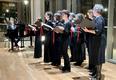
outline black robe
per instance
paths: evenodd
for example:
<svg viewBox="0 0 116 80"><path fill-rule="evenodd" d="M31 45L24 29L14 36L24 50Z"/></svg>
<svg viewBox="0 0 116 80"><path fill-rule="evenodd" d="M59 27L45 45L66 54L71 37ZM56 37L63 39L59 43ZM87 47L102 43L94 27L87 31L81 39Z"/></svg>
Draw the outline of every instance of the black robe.
<svg viewBox="0 0 116 80"><path fill-rule="evenodd" d="M93 20L93 22L95 25L95 30L96 34L94 34L88 33L87 38L87 42L89 57L89 64L92 65L90 64L94 65L98 65L104 63L105 63L105 50L106 42L106 38L104 30L105 22L103 17L101 16L97 17Z"/></svg>
<svg viewBox="0 0 116 80"><path fill-rule="evenodd" d="M62 34L60 33L53 32L52 38L53 36L54 39L53 44L53 48L52 61L52 65L56 65L56 66L61 64L61 44L62 46L61 42L61 38ZM55 24L55 26L63 26L63 23L60 21L56 21Z"/></svg>
<svg viewBox="0 0 116 80"><path fill-rule="evenodd" d="M46 62L47 63L52 61L52 49L53 51L52 46L53 48L52 41L52 33L54 32L47 28L45 29L44 30L45 34L45 38L44 49L44 62ZM45 22L47 23L45 24L52 26L53 28L53 24L51 20L49 20Z"/></svg>
<svg viewBox="0 0 116 80"><path fill-rule="evenodd" d="M86 59L85 52L85 36L83 30L80 28L77 32L77 34L75 42L76 46L75 45L75 50L76 62L80 64L80 66L85 59Z"/></svg>
<svg viewBox="0 0 116 80"><path fill-rule="evenodd" d="M34 58L41 58L42 56L42 44L41 40L40 29L37 29L36 33L35 31L35 43L34 54Z"/></svg>
<svg viewBox="0 0 116 80"><path fill-rule="evenodd" d="M70 63L69 56L67 51L68 49L68 43L69 39L68 41L69 38L71 25L70 21L68 21L64 23L63 28L64 26L64 31L61 38L62 38L62 40L61 45L62 43L61 47L61 51L62 51L61 55L63 56L64 60L64 66L66 69L70 69Z"/></svg>
<svg viewBox="0 0 116 80"><path fill-rule="evenodd" d="M82 63L85 59L85 38L84 31L78 26L80 25L75 25L74 29L75 27L75 33L74 31L73 36L71 40L71 43L73 51L73 61L79 63L81 66Z"/></svg>

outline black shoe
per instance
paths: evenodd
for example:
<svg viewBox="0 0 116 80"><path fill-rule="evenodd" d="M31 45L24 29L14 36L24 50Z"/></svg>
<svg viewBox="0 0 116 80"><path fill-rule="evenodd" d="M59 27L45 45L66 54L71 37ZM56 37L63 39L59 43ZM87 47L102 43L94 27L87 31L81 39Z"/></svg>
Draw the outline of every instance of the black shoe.
<svg viewBox="0 0 116 80"><path fill-rule="evenodd" d="M12 50L12 52L16 50L13 49L9 49L8 52L11 52Z"/></svg>
<svg viewBox="0 0 116 80"><path fill-rule="evenodd" d="M90 72L89 75L94 78L96 78L97 74L96 76L96 72Z"/></svg>
<svg viewBox="0 0 116 80"><path fill-rule="evenodd" d="M75 60L71 58L70 57L70 62L75 62Z"/></svg>
<svg viewBox="0 0 116 80"><path fill-rule="evenodd" d="M76 66L81 66L82 63L81 62L77 62L73 64Z"/></svg>
<svg viewBox="0 0 116 80"><path fill-rule="evenodd" d="M55 63L51 63L52 66L60 66L60 64Z"/></svg>
<svg viewBox="0 0 116 80"><path fill-rule="evenodd" d="M62 73L66 73L71 72L71 69L69 68L64 67L60 70L62 70Z"/></svg>

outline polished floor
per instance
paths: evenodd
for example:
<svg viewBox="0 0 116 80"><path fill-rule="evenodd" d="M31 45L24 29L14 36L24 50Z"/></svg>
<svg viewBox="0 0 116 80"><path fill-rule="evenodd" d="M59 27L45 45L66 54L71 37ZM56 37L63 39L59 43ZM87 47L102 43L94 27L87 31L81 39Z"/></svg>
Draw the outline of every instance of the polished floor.
<svg viewBox="0 0 116 80"><path fill-rule="evenodd" d="M72 71L69 73L63 73L58 69L56 68L58 67L54 67L49 64L45 64L41 61L44 59L40 58L42 59L33 59L33 49L28 49L30 48L23 49L17 52L8 52L8 49L1 48L0 51L0 80L89 80L89 75L88 70L83 67L87 65L87 61L85 61L81 67L77 67L72 65L71 68L72 66ZM116 64L114 64L106 62L103 66L102 73L104 76L104 80L116 80L116 70L115 72L116 68Z"/></svg>

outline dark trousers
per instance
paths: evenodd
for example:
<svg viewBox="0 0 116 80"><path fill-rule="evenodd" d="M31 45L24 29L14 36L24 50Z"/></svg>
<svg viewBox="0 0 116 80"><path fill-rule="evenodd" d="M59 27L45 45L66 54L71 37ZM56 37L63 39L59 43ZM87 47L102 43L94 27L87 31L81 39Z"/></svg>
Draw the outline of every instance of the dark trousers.
<svg viewBox="0 0 116 80"><path fill-rule="evenodd" d="M76 43L74 38L73 36L71 40L70 38L70 45L69 43L70 47L71 55L70 61L72 62L75 62L76 60L76 53L78 52L75 52L76 47Z"/></svg>
<svg viewBox="0 0 116 80"><path fill-rule="evenodd" d="M79 63L81 66L82 63L85 59L85 44L83 43L77 43L75 51L76 53L75 52L76 56L76 63Z"/></svg>
<svg viewBox="0 0 116 80"><path fill-rule="evenodd" d="M92 74L92 78L96 79L97 80L101 80L102 78L101 70L102 68L102 64L98 64L100 65L94 65L92 68L91 72Z"/></svg>
<svg viewBox="0 0 116 80"><path fill-rule="evenodd" d="M62 49L62 54L64 61L64 67L68 69L70 69L70 62L68 52L67 53L68 47L68 40L64 40L62 46L63 46Z"/></svg>
<svg viewBox="0 0 116 80"><path fill-rule="evenodd" d="M14 39L12 37L11 42L11 50L14 50L14 45L13 42L14 44Z"/></svg>
<svg viewBox="0 0 116 80"><path fill-rule="evenodd" d="M17 47L18 47L18 45L19 39L15 40L17 38L11 38L11 50L14 50L14 46Z"/></svg>
<svg viewBox="0 0 116 80"><path fill-rule="evenodd" d="M21 37L21 48L25 47L24 46L24 37Z"/></svg>

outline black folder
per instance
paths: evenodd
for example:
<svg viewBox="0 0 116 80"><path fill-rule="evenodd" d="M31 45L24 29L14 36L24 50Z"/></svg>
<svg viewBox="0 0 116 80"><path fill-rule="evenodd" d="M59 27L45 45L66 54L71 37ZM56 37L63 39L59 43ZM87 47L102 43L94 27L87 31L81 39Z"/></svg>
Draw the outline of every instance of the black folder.
<svg viewBox="0 0 116 80"><path fill-rule="evenodd" d="M85 28L89 29L95 29L95 26L93 22L91 21L93 20L90 20L86 18L87 19L85 19L80 23L80 27L83 28L87 27Z"/></svg>

